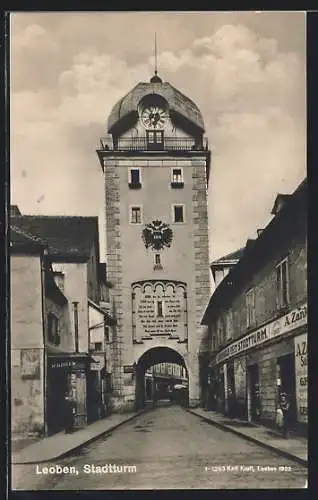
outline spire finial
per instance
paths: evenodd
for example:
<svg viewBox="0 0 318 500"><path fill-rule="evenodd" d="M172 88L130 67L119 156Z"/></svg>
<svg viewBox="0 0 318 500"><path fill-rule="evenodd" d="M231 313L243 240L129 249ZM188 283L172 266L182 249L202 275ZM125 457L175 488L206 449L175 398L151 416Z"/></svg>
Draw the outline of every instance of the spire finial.
<svg viewBox="0 0 318 500"><path fill-rule="evenodd" d="M157 66L157 40L156 33L155 31L154 38L154 48L155 66L154 75L150 80L151 83L162 83L162 82L161 78L156 74L158 73Z"/></svg>
<svg viewBox="0 0 318 500"><path fill-rule="evenodd" d="M154 35L155 37L155 41L154 39L155 45L154 43L155 57L155 70L154 72L156 76L158 72L157 69L157 46L156 31Z"/></svg>

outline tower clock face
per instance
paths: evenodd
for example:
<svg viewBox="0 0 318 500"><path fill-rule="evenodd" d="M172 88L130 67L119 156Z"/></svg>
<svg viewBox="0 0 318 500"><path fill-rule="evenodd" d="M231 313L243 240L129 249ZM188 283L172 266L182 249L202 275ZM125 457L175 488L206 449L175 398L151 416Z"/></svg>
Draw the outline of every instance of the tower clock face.
<svg viewBox="0 0 318 500"><path fill-rule="evenodd" d="M141 120L144 126L149 129L163 129L164 125L167 118L167 114L165 110L161 107L154 105L150 105L152 106L148 106L141 111Z"/></svg>

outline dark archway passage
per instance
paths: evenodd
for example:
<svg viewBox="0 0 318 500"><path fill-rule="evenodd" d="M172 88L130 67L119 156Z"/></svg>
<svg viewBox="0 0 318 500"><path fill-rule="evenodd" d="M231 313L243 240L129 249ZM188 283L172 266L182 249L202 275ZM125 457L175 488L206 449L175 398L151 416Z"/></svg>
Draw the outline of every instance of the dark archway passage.
<svg viewBox="0 0 318 500"><path fill-rule="evenodd" d="M181 366L185 369L188 380L188 372L183 356L173 349L168 347L154 347L145 352L140 358L136 366L136 391L135 395L136 399L136 409L142 409L145 405L145 376L146 370L150 368L155 365L162 363L168 363L175 364Z"/></svg>

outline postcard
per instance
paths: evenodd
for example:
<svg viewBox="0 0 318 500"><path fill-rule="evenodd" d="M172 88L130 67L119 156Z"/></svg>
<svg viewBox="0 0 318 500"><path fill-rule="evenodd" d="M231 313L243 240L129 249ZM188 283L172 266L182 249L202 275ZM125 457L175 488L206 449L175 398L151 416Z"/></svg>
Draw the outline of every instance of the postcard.
<svg viewBox="0 0 318 500"><path fill-rule="evenodd" d="M294 489L307 488L307 209L306 134L306 13L298 11L166 11L38 12L10 12L10 156L11 196L9 227L10 287L10 400L11 490L37 491L46 490L173 490Z"/></svg>

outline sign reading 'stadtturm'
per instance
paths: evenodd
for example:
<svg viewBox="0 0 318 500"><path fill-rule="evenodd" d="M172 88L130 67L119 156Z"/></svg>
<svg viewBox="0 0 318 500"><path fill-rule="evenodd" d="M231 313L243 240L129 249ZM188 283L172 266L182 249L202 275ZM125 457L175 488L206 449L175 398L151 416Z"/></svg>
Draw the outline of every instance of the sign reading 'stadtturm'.
<svg viewBox="0 0 318 500"><path fill-rule="evenodd" d="M307 322L307 305L305 304L278 319L263 326L257 330L232 343L216 355L215 362L217 364L235 355L250 349L264 343L265 342L306 324Z"/></svg>

